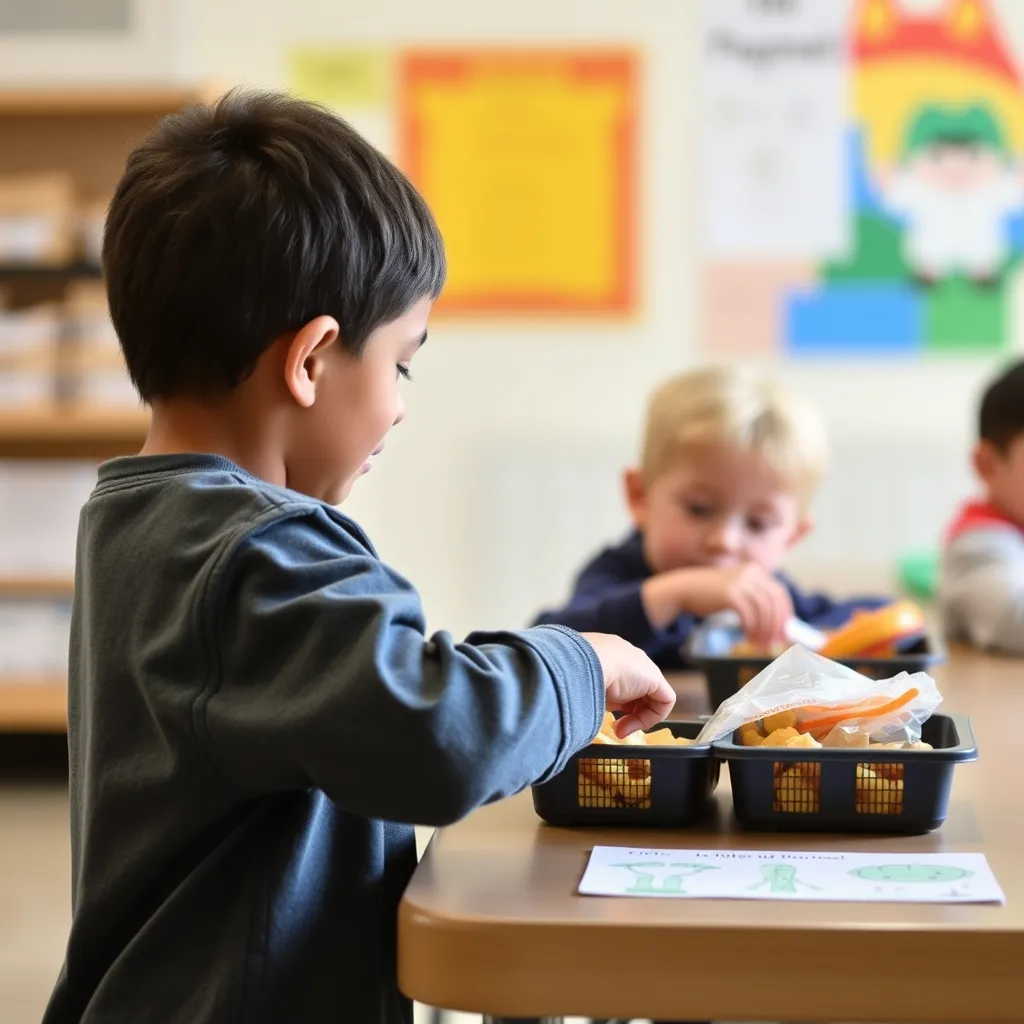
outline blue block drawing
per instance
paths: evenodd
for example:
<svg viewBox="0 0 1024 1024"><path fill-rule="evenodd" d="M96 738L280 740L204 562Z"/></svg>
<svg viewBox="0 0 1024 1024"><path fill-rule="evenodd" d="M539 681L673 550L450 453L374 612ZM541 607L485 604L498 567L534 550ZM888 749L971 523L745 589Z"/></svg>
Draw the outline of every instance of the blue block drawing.
<svg viewBox="0 0 1024 1024"><path fill-rule="evenodd" d="M1015 254L1019 254L1024 251L1024 211L1017 211L1008 217L1006 223L1007 240L1010 248Z"/></svg>
<svg viewBox="0 0 1024 1024"><path fill-rule="evenodd" d="M846 147L847 157L846 161L851 210L864 213L884 213L882 199L868 173L862 130L856 127L848 130L846 138Z"/></svg>
<svg viewBox="0 0 1024 1024"><path fill-rule="evenodd" d="M787 354L797 356L835 356L916 355L924 349L924 301L912 287L896 284L848 284L825 286L810 292L791 294L784 299L784 342Z"/></svg>

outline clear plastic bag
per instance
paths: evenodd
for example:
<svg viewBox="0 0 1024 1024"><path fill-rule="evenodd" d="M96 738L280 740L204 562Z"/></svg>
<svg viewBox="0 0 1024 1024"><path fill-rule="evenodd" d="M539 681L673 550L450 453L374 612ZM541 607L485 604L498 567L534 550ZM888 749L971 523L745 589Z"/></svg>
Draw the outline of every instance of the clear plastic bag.
<svg viewBox="0 0 1024 1024"><path fill-rule="evenodd" d="M868 737L873 742L919 742L922 725L936 710L943 700L933 679L925 673L901 673L887 680L874 680L795 644L719 706L695 742L706 743L729 736L742 726L788 710L796 713L798 731L809 733L827 746L853 746L856 737Z"/></svg>

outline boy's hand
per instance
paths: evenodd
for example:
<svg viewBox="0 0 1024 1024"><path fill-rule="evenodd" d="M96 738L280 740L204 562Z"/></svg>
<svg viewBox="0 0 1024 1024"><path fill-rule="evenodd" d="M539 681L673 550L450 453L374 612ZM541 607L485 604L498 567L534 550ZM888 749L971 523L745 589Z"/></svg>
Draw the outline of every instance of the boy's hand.
<svg viewBox="0 0 1024 1024"><path fill-rule="evenodd" d="M646 730L664 720L673 708L677 696L662 673L646 654L618 636L596 633L586 633L582 636L591 644L601 663L605 682L606 710L623 712L616 723L615 730L620 739L637 730Z"/></svg>
<svg viewBox="0 0 1024 1024"><path fill-rule="evenodd" d="M692 568L670 571L651 578L644 585L644 604L653 625L663 628L685 611L701 618L731 608L739 615L744 633L752 643L766 645L783 637L786 622L795 614L788 589L755 562L726 568Z"/></svg>

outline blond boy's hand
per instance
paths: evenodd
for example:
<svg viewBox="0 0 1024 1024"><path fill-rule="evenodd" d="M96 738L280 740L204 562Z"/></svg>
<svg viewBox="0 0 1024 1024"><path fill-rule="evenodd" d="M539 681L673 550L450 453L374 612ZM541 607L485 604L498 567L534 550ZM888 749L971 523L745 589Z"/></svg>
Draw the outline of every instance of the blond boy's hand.
<svg viewBox="0 0 1024 1024"><path fill-rule="evenodd" d="M657 628L665 628L681 614L687 613L703 617L731 608L738 614L746 637L754 644L767 644L782 638L786 623L794 614L791 597L786 587L755 562L725 568L687 568L662 573L645 581L642 592L645 609L652 624Z"/></svg>
<svg viewBox="0 0 1024 1024"><path fill-rule="evenodd" d="M639 729L646 730L664 720L673 708L677 696L660 671L644 652L617 636L598 633L584 633L583 636L593 648L601 664L604 676L606 704L607 710L623 712L615 727L617 735L622 738Z"/></svg>

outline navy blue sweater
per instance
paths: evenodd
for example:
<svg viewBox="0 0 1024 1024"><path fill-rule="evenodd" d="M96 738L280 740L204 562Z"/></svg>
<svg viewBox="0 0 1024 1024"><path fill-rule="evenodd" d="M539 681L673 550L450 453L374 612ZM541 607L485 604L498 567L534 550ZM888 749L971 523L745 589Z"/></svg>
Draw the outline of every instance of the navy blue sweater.
<svg viewBox="0 0 1024 1024"><path fill-rule="evenodd" d="M537 623L562 624L576 630L617 634L645 651L664 672L688 667L684 646L701 620L694 615L684 614L664 629L656 630L650 624L642 603L641 586L653 574L643 555L641 534L634 532L618 545L606 548L584 567L576 579L571 599L564 607L543 612L537 617ZM796 617L818 627L835 627L847 621L856 610L879 608L892 599L877 597L862 597L843 602L836 601L823 594L804 594L784 575L780 573L776 576L790 592Z"/></svg>
<svg viewBox="0 0 1024 1024"><path fill-rule="evenodd" d="M101 467L99 483L81 514L71 648L69 721L73 920L64 964L44 1020L48 1024L160 1021L164 1024L288 1024L411 1022L411 1008L396 987L396 912L416 857L411 823L440 825L558 771L597 732L604 706L602 672L592 648L569 629L551 628L473 636L459 645L443 632L427 637L419 597L410 584L380 562L360 528L333 507L255 479L215 455L118 459Z"/></svg>

